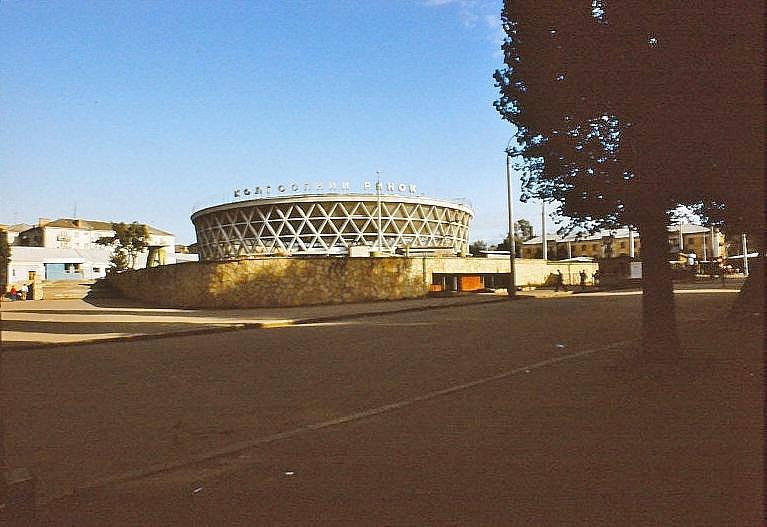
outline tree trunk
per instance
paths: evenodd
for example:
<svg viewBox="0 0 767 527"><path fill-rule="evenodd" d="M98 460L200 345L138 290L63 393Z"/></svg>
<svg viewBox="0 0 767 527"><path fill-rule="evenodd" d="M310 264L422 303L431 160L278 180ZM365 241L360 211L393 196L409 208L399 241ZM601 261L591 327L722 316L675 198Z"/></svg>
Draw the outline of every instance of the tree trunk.
<svg viewBox="0 0 767 527"><path fill-rule="evenodd" d="M764 293L764 275L765 271L764 262L764 256L760 256L754 260L750 270L749 276L746 280L731 309L729 316L732 321L756 318L763 319L765 302Z"/></svg>
<svg viewBox="0 0 767 527"><path fill-rule="evenodd" d="M644 356L650 359L674 359L679 357L680 350L675 313L671 267L669 263L667 224L667 216L663 210L657 212L645 211L643 224L638 225L642 244L641 250L642 270L642 349Z"/></svg>

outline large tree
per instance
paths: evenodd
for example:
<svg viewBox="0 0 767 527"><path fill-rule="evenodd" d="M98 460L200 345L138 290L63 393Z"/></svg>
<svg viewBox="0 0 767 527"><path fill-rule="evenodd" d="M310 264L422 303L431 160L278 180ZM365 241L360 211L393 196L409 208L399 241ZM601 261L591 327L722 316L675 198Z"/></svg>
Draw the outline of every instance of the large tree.
<svg viewBox="0 0 767 527"><path fill-rule="evenodd" d="M520 220L514 223L515 236L520 240L524 242L534 237L534 231L532 226L528 220L524 219L520 219Z"/></svg>
<svg viewBox="0 0 767 527"><path fill-rule="evenodd" d="M532 226L528 220L523 218L513 223L514 225L515 257L521 257L522 253L522 243L534 237L534 231ZM495 246L495 250L501 250L508 251L510 247L510 238L509 233L500 243Z"/></svg>
<svg viewBox="0 0 767 527"><path fill-rule="evenodd" d="M630 224L638 228L642 241L643 283L643 348L649 354L666 357L678 348L666 230L672 210L680 204L699 206L702 213L720 213L720 219L736 220L753 232L763 233L762 197L763 193L763 16L761 3L705 0L684 3L614 2L559 0L505 0L502 18L507 37L503 45L506 67L494 73L501 95L495 105L503 117L517 126L518 153L524 158L524 196L558 201L558 214L592 230Z"/></svg>
<svg viewBox="0 0 767 527"><path fill-rule="evenodd" d="M7 275L8 263L11 257L11 247L8 241L8 235L7 231L0 229L0 287L7 285ZM4 294L5 290L0 290L0 294Z"/></svg>
<svg viewBox="0 0 767 527"><path fill-rule="evenodd" d="M488 247L486 242L483 240L479 240L472 242L469 246L469 254L476 256L482 253L480 252L488 249Z"/></svg>
<svg viewBox="0 0 767 527"><path fill-rule="evenodd" d="M128 268L134 268L137 256L143 250L148 247L148 241L149 235L147 226L136 222L128 224L120 222L111 224L115 235L101 238L96 243L107 246L112 246L114 249L114 254L112 260L115 269L119 271Z"/></svg>

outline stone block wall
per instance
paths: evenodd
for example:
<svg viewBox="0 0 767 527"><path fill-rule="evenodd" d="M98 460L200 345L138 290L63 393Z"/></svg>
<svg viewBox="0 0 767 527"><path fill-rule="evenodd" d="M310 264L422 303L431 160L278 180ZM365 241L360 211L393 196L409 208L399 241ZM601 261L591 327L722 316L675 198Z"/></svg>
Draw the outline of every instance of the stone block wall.
<svg viewBox="0 0 767 527"><path fill-rule="evenodd" d="M509 261L504 259L449 257L439 258L311 258L271 257L223 262L175 264L109 274L107 279L112 287L127 297L158 305L178 307L233 307L290 306L345 303L414 298L427 294L434 273L461 275L509 274ZM579 270L585 269L590 280L594 270L598 267L596 263L567 263L538 260L517 259L515 267L517 286L539 286L550 281L557 268L562 270L566 283L577 284Z"/></svg>
<svg viewBox="0 0 767 527"><path fill-rule="evenodd" d="M290 306L344 303L422 297L428 290L420 260L400 258L324 258L308 259L271 257L263 259L251 259L226 262L177 264L109 274L108 280L113 287L127 297L161 305L180 307L235 307Z"/></svg>

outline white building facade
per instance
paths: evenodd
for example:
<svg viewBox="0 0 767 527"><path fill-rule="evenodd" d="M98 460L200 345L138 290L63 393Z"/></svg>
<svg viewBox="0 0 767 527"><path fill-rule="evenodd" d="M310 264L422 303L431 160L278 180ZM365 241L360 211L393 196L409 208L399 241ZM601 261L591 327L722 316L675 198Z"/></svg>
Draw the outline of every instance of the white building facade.
<svg viewBox="0 0 767 527"><path fill-rule="evenodd" d="M111 265L114 248L96 243L100 238L115 236L111 222L63 218L52 221L41 218L36 226L15 225L1 230L5 233L11 249L11 255L7 265L5 278L9 285L38 279L47 280L93 280L104 277ZM149 248L138 254L134 266L138 268L175 263L175 235L147 225Z"/></svg>

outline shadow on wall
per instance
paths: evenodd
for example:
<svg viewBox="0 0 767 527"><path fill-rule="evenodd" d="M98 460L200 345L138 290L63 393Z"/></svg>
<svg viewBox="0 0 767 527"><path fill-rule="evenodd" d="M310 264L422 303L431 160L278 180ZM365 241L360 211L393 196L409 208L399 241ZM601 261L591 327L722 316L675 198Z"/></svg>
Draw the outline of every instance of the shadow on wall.
<svg viewBox="0 0 767 527"><path fill-rule="evenodd" d="M247 259L225 262L173 265L122 272L108 276L109 284L127 297L158 305L180 307L252 307L330 304L411 298L425 295L428 288L419 259L399 258L317 258L309 259L272 257L259 259Z"/></svg>

